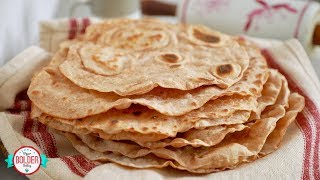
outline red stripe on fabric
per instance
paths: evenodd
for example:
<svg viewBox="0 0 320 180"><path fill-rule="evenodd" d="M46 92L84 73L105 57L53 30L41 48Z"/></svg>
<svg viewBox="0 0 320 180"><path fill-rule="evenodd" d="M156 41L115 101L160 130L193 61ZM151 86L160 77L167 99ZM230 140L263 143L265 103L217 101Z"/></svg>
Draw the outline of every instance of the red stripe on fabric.
<svg viewBox="0 0 320 180"><path fill-rule="evenodd" d="M299 32L301 25L301 23L305 13L311 2L312 1L310 1L306 3L303 8L298 18L297 24L295 28L294 35L293 37L296 38L298 38Z"/></svg>
<svg viewBox="0 0 320 180"><path fill-rule="evenodd" d="M25 104L26 104L25 109L22 109L26 111L31 111L31 100L24 100Z"/></svg>
<svg viewBox="0 0 320 180"><path fill-rule="evenodd" d="M73 157L80 166L81 167L87 172L88 172L95 167L96 167L96 164L95 164L91 161L82 155L77 155L73 156Z"/></svg>
<svg viewBox="0 0 320 180"><path fill-rule="evenodd" d="M46 150L46 155L50 158L55 158L59 157L57 150L56 143L54 138L52 134L47 131L47 126L39 122L38 127L38 131L39 133L41 138L44 142Z"/></svg>
<svg viewBox="0 0 320 180"><path fill-rule="evenodd" d="M22 128L22 132L23 136L33 141L34 142L36 142L35 138L32 132L32 128L34 124L34 122L30 117L30 113L28 112L24 115L24 118L25 120Z"/></svg>
<svg viewBox="0 0 320 180"><path fill-rule="evenodd" d="M82 173L78 170L70 159L70 156L66 156L64 157L59 158L67 165L67 166L72 172L82 177L83 177L86 175Z"/></svg>
<svg viewBox="0 0 320 180"><path fill-rule="evenodd" d="M304 159L302 173L302 179L304 180L308 180L310 179L310 175L309 166L310 162L311 146L306 142L310 142L312 137L311 131L310 130L311 128L305 116L301 113L299 113L296 118L296 122L299 128L302 132L305 143L304 144Z"/></svg>
<svg viewBox="0 0 320 180"><path fill-rule="evenodd" d="M311 146L312 138L313 137L308 135L312 133L311 130L311 126L307 126L303 123L308 123L308 119L306 117L302 118L304 120L301 120L297 121L302 129L303 135L304 133L305 139L306 151L304 161L304 172L303 177L307 178L309 173L305 174L310 171L309 170L310 166L313 166L315 179L320 179L319 160L319 151L320 151L319 147L320 119L320 113L312 99L309 98L304 92L294 81L282 68L275 60L267 49L263 49L265 50L262 50L262 54L264 55L267 60L269 65L274 68L279 70L280 74L281 73L287 78L290 89L297 92L303 96L305 97L305 106L312 115L314 119L315 129L315 143L314 147ZM309 160L312 147L314 149L313 164L309 164ZM306 150L310 147L310 152ZM304 115L299 115L302 116Z"/></svg>
<svg viewBox="0 0 320 180"><path fill-rule="evenodd" d="M72 162L74 165L76 169L77 167L77 170L83 174L85 176L88 172L84 170L81 166L74 158L74 156L70 156L70 158L69 158Z"/></svg>
<svg viewBox="0 0 320 180"><path fill-rule="evenodd" d="M82 21L82 27L81 32L82 34L85 33L86 29L90 24L90 19L88 18L83 18Z"/></svg>
<svg viewBox="0 0 320 180"><path fill-rule="evenodd" d="M25 100L30 100L27 94L27 90L29 89L24 89L26 90L23 90L17 94L15 99L16 101Z"/></svg>
<svg viewBox="0 0 320 180"><path fill-rule="evenodd" d="M320 158L319 160L320 148L319 146L320 142L320 134L319 130L320 126L319 123L320 123L318 119L318 126L316 128L317 135L316 136L315 148L314 163L314 168L315 176L316 178L314 179L320 179Z"/></svg>
<svg viewBox="0 0 320 180"><path fill-rule="evenodd" d="M31 109L31 101L29 100L16 100L14 104L8 109L7 109L10 113L14 114L18 114L22 111L30 111Z"/></svg>
<svg viewBox="0 0 320 180"><path fill-rule="evenodd" d="M27 116L25 116L25 121L23 127L23 131L22 129L23 136L31 140L39 146L46 154L49 158L54 158L59 157L58 152L57 154L57 149L55 141L53 135L51 134L47 131L47 127L43 124L30 118L30 112L27 112ZM39 139L38 139L34 136L38 135L41 138ZM34 126L37 126L37 128L33 129Z"/></svg>
<svg viewBox="0 0 320 180"><path fill-rule="evenodd" d="M55 141L53 135L48 132L47 129L46 125L32 119L31 120L30 114L31 106L31 102L29 99L23 98L25 100L21 100L17 99L16 98L15 113L19 113L23 116L25 120L22 128L22 132L23 136L29 139L35 143L40 147L44 147L42 149L46 154L49 158L54 158L58 157L57 149ZM40 139L35 137L37 136L41 138ZM26 93L26 90L22 92ZM21 94L19 96L23 97ZM21 105L24 104L24 106ZM37 128L32 128L35 127Z"/></svg>
<svg viewBox="0 0 320 180"><path fill-rule="evenodd" d="M181 22L184 23L186 23L186 17L187 9L189 4L189 0L184 0L182 10Z"/></svg>
<svg viewBox="0 0 320 180"><path fill-rule="evenodd" d="M35 143L40 147L44 147L42 149L46 154L49 158L55 158L59 157L57 150L57 148L54 136L50 133L49 134L47 126L37 121L30 118L30 111L21 111L21 100L17 99L16 102L17 105L15 113L19 114L23 116L25 121L22 128L22 132L23 136L29 139ZM59 158L67 165L67 166L72 172L82 177L84 177L86 174L88 172L95 167L97 167L95 163L89 160L82 155L76 155L74 156L68 156ZM80 169L81 167L80 171L76 166L77 165ZM40 138L36 138L36 136L38 137Z"/></svg>
<svg viewBox="0 0 320 180"><path fill-rule="evenodd" d="M20 111L21 109L21 105L20 101L16 101L18 102L15 102L13 108L11 109L16 110Z"/></svg>
<svg viewBox="0 0 320 180"><path fill-rule="evenodd" d="M96 166L95 164L85 158L85 157L81 155L77 155L75 156L63 157L61 158L65 163L71 171L83 177L88 172ZM47 130L47 126L39 122L38 127L38 131L41 138L44 142L45 146L45 151L48 157L53 158L59 157L57 151L57 149L55 141L53 135L50 134ZM78 169L77 166L80 168L82 169ZM82 172L86 172L85 174ZM75 162L72 161L74 160Z"/></svg>
<svg viewBox="0 0 320 180"><path fill-rule="evenodd" d="M69 21L69 32L68 39L70 40L75 38L76 36L78 26L77 24L77 20L73 18L72 17Z"/></svg>

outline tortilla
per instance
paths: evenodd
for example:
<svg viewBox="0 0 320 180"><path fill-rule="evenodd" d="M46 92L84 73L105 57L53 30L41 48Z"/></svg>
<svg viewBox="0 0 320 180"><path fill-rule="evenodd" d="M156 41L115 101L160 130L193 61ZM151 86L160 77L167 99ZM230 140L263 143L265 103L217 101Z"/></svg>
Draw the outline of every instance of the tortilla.
<svg viewBox="0 0 320 180"><path fill-rule="evenodd" d="M205 105L198 109L181 116L174 117L163 115L144 106L134 105L127 109L121 110L112 109L105 113L87 117L80 120L70 120L50 117L42 112L37 107L33 106L31 116L34 118L38 117L41 122L51 127L61 130L74 133L87 134L91 132L97 133L106 138L116 140L132 140L137 142L141 145L146 141L157 141L169 137L175 137L180 132L185 132L192 128L201 129L214 126L223 125L238 124L245 123L248 119L253 120L258 118L265 107L275 103L277 99L287 98L287 96L278 96L282 87L287 91L287 86L280 86L286 81L281 74L274 70L270 70L270 76L264 86L263 94L257 100L253 97L235 95L231 96L224 96L214 100L209 101ZM142 134L154 134L146 140ZM131 132L128 136L124 131ZM256 101L258 101L258 109Z"/></svg>
<svg viewBox="0 0 320 180"><path fill-rule="evenodd" d="M280 119L277 123L275 128L271 134L268 137L262 149L259 153L259 156L264 156L271 153L277 149L279 148L281 141L283 138L289 125L296 119L298 113L302 111L304 107L305 103L305 101L303 97L296 93L294 93L289 96L288 105L288 107L286 115Z"/></svg>
<svg viewBox="0 0 320 180"><path fill-rule="evenodd" d="M243 78L231 87L226 89L222 89L215 86L204 86L188 91L183 91L175 89L156 88L146 94L133 96L122 97L114 93L102 93L95 91L80 88L71 82L61 74L57 67L57 63L49 66L40 71L37 75L34 76L28 90L28 95L33 103L44 112L54 117L66 119L77 119L105 112L113 108L122 109L128 108L132 103L146 106L168 116L177 116L182 115L199 108L212 99L216 99L222 96L237 94L244 96L260 96L263 86L267 79L269 74L265 59L254 49L248 49L254 52L256 56L252 56L250 62L248 69L244 74ZM67 50L61 49L52 60L59 63L58 59L62 59L67 56Z"/></svg>
<svg viewBox="0 0 320 180"><path fill-rule="evenodd" d="M229 87L241 79L249 64L249 58L246 51L240 46L236 40L226 35L202 26L189 26L187 25L181 26L162 22L160 27L157 20L146 19L148 20L128 20L124 23L112 26L112 22L105 22L111 25L106 28L102 25L97 25L94 29L103 28L98 41L94 43L86 41L80 45L71 46L69 53L73 55L62 63L59 68L62 73L70 80L82 88L96 90L100 92L114 92L122 96L134 95L147 93L156 87L160 87L183 90L190 90L205 85L216 85L222 88ZM216 41L210 41L214 38Z"/></svg>
<svg viewBox="0 0 320 180"><path fill-rule="evenodd" d="M267 113L268 116L263 119L257 120L253 123L249 124L250 131L241 131L238 133L234 133L227 137L220 143L216 146L196 148L188 147L178 148L173 150L165 148L155 149L150 149L149 152L156 156L149 156L145 151L146 156L132 159L123 155L107 152L103 153L95 151L87 146L79 139L77 139L75 135L70 134L66 134L66 136L71 142L75 148L87 157L93 160L105 161L106 160L118 163L119 164L138 168L155 167L164 167L170 165L176 168L183 169L196 173L207 173L228 168L233 168L241 163L253 161L258 157L257 155L262 148L268 136L274 129L278 120L285 115L285 109L280 105L275 105ZM136 155L137 152L141 152L141 148L139 149L135 149L132 153ZM119 148L119 146L112 146L115 148Z"/></svg>

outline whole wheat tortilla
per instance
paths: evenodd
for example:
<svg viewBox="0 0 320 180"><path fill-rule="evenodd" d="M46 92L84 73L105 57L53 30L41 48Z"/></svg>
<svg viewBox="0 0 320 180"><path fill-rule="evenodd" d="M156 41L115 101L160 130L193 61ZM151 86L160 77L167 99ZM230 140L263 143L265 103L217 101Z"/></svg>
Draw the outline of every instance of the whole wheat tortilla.
<svg viewBox="0 0 320 180"><path fill-rule="evenodd" d="M280 119L277 123L275 128L271 134L268 137L262 149L259 153L260 156L264 156L271 153L276 150L279 146L283 137L285 134L288 127L296 118L297 114L303 110L305 103L305 101L303 97L296 93L292 93L289 97L288 103L288 107L286 115Z"/></svg>
<svg viewBox="0 0 320 180"><path fill-rule="evenodd" d="M138 138L134 138L132 135L129 139L116 139L119 140L132 140L142 146L150 148L159 148L169 146L177 147L181 147L186 145L199 146L210 146L214 145L214 142L219 142L219 138L213 134L220 130L221 132L222 138L231 131L235 130L231 128L226 128L223 126L218 126L223 124L227 124L228 120L226 117L222 117L220 125L219 120L217 124L213 123L211 127L204 130L203 131L195 129L189 130L188 132L180 134L178 138L167 138L160 141L156 141L150 142L145 141L143 137ZM270 91L263 91L262 96L257 100L261 103L265 104L270 103L270 98L274 102L277 102L274 104L267 104L268 108L264 110L267 110L263 114L263 118L273 115L267 112L273 112L272 110L273 106L279 105L286 106L286 102L284 105L279 99L289 98L285 95L288 93L281 93L279 97L277 93L276 93L270 94L270 92L273 92L275 88L279 89L277 92L280 92L280 86L281 81L285 80L281 74L276 71L271 71L271 75L268 80L264 87L267 89L270 89ZM217 139L217 141L209 142L204 142L199 139L208 137L207 136L211 139ZM244 123L248 118L250 114L248 113L244 121L236 123ZM283 86L286 91L290 91L284 86ZM194 137L199 137L198 139L194 140ZM71 132L77 133L74 131L68 131ZM273 84L269 82L275 82ZM98 121L97 124L101 124ZM183 123L180 123L182 127ZM110 140L110 137L106 138ZM267 99L266 97L271 97ZM232 117L237 117L233 115ZM101 132L103 129L101 127ZM212 132L210 136L210 132ZM212 121L215 122L215 120ZM107 126L104 127L107 128ZM173 135L176 136L176 134ZM242 114L244 113L239 113ZM260 113L259 116L260 118ZM109 131L104 131L107 132Z"/></svg>
<svg viewBox="0 0 320 180"><path fill-rule="evenodd" d="M151 122L155 120L150 119L148 124L144 124L141 121L141 124L137 124L135 128L132 127L132 122L130 125L130 120L126 121L122 121L123 128L119 125L117 134L113 130L108 131L108 129L112 129L112 127L105 123L101 126L99 126L99 121L91 121L94 123L86 122L84 126L79 120L73 120L73 121L61 119L54 118L44 114L41 114L37 119L44 124L48 125L50 127L63 131L81 134L96 133L101 137L105 139L118 140L130 140L135 141L141 143L158 141L170 137L175 137L179 132L183 132L187 131L192 128L199 129L203 129L208 127L217 126L223 124L227 124L244 123L249 119L250 115L250 111L238 111L228 117L214 118L201 120L201 122L194 122L190 121L186 122L181 121L179 126L179 120L174 121L175 125L170 124L170 122L164 123L166 126L161 125L161 123ZM144 129L147 125L157 127L157 129L154 128L150 129ZM122 131L119 131L120 127Z"/></svg>
<svg viewBox="0 0 320 180"><path fill-rule="evenodd" d="M103 92L114 92L122 96L141 94L148 92L156 87L170 88L184 90L189 90L194 89L203 85L216 85L222 88L227 88L242 78L244 72L247 68L249 64L249 58L246 51L241 47L235 39L223 34L202 26L175 25L163 23L159 24L159 21L148 20L129 20L125 23L120 24L116 23L112 28L104 28L103 25L96 25L94 29L103 28L101 36L97 42L93 43L86 41L80 46L76 45L71 47L70 54L73 54L72 58L69 58L60 65L60 70L66 77L79 86L86 89L91 89ZM113 23L107 22L111 27Z"/></svg>
<svg viewBox="0 0 320 180"><path fill-rule="evenodd" d="M163 148L167 146L171 146L176 148L180 148L189 145L196 147L204 146L208 147L213 146L219 143L224 139L226 135L237 131L241 131L248 127L241 124L236 125L211 127L203 130L192 130L185 134L179 138L172 139L168 139L168 141L171 140L171 142L163 142L157 143L157 146L147 143L142 147L136 144L132 143L116 141L109 140L105 140L98 137L92 135L76 134L83 142L91 148L97 151L101 152L105 152L110 151L115 153L119 153L126 156L131 158L135 158L145 156L153 152L148 148L156 149ZM203 136L205 134L208 136Z"/></svg>
<svg viewBox="0 0 320 180"><path fill-rule="evenodd" d="M89 158L93 160L110 161L127 166L139 168L154 167L160 168L170 165L176 168L183 169L196 173L207 173L228 168L233 168L241 163L252 161L256 159L258 154L262 148L267 138L276 126L277 121L285 115L285 108L281 105L273 105L273 107L268 109L268 112L265 112L264 118L257 120L253 123L248 124L250 131L242 131L238 133L234 133L227 137L220 143L216 146L209 147L193 148L188 146L172 150L164 148L149 150L159 158L152 156L146 156L132 159L119 154L115 154L107 152L103 153L95 151L88 147L80 140L75 137L75 135L67 134L67 137L72 143L76 149ZM288 109L288 113L292 111L296 111L296 109ZM138 148L135 152L140 152ZM119 147L115 146L113 147L117 148Z"/></svg>
<svg viewBox="0 0 320 180"><path fill-rule="evenodd" d="M81 120L70 120L51 117L41 112L38 108L33 106L31 116L34 118L39 117L39 121L53 128L73 133L86 134L93 132L98 134L106 139L119 140L132 140L143 146L148 142L152 142L167 138L176 136L177 133L186 131L192 128L198 129L226 124L237 124L244 123L249 119L258 119L252 117L260 117L260 113L267 106L274 104L277 99L289 98L285 95L284 97L278 96L281 88L285 89L286 93L281 93L286 95L288 90L286 86L281 86L286 81L281 74L274 70L270 70L270 75L267 81L264 85L264 89L261 96L257 100L259 103L258 109L255 110L256 102L254 97L240 96L236 95L230 96L226 96L210 101L200 108L192 111L184 115L176 117L169 117L156 112L145 107L136 105L132 106L128 109L122 110L118 110L112 109L105 113L85 118ZM151 135L146 138L143 134Z"/></svg>
<svg viewBox="0 0 320 180"><path fill-rule="evenodd" d="M264 89L262 92L262 96L257 99L259 103L258 109L254 108L257 106L255 97L234 95L232 96L224 96L208 102L203 106L184 115L175 117L166 116L142 106L134 105L127 109L121 110L112 109L105 113L87 117L80 120L69 120L49 117L48 115L42 113L38 108L33 106L31 115L33 118L40 117L39 120L43 123L55 128L62 126L61 130L76 133L83 132L87 133L92 132L104 132L104 138L109 134L109 138L115 136L110 136L110 134L115 134L123 131L140 133L141 134L161 134L166 136L160 136L163 138L176 136L177 133L186 131L192 128L198 129L226 124L237 124L244 123L250 118L255 120L254 116L260 116L261 111L267 106L275 103L282 86L283 76L275 70L270 70L270 75L267 81L264 85ZM133 140L137 141L136 135L131 135L129 140ZM124 140L124 136L122 139L119 133L117 136L117 140ZM159 136L151 136L155 138L151 141L159 140ZM250 116L251 111L255 112ZM265 106L261 107L262 103Z"/></svg>
<svg viewBox="0 0 320 180"><path fill-rule="evenodd" d="M291 94L291 92L288 86L288 83L284 76L283 75L282 86L282 87L279 93L279 95L275 103L278 104L280 104L283 105L286 109L289 105L289 98Z"/></svg>
<svg viewBox="0 0 320 180"><path fill-rule="evenodd" d="M167 151L171 151L170 149L160 148L162 149L156 148L152 150L145 148L139 146L139 145L122 142L119 142L101 139L102 138L97 138L91 135L77 135L84 143L89 145L91 148L100 152L105 152L110 151L116 153L120 153L126 156L133 158L144 156L151 153L158 152ZM187 133L186 132L185 139L183 139L187 142L180 142L183 143L194 144L198 143L210 147L209 143L215 145L217 141L214 137L219 137L217 138L221 140L217 142L219 143L229 131L224 130L229 129L227 128L234 129L243 130L246 126L242 125L231 125L231 127L213 127L202 130L194 130ZM187 149L192 150L192 148L188 147L180 148L173 150L181 153ZM277 113L281 114L285 114L284 108L277 107L277 109L282 109L272 114L277 116ZM238 135L235 135L231 137L226 137L230 140L234 141ZM215 136L212 137L203 135L209 133ZM246 134L247 132L246 130L245 132L241 132L241 134ZM207 148L201 148L198 150L203 150ZM221 134L221 130L226 132ZM129 148L132 151L128 151ZM232 130L230 131L236 131ZM195 146L198 147L198 145ZM190 143L189 141L190 138Z"/></svg>
<svg viewBox="0 0 320 180"><path fill-rule="evenodd" d="M113 48L97 45L87 43L80 47L76 46L72 46L70 52L73 56L69 58L60 65L60 71L69 79L74 83L83 88L96 90L102 92L114 92L122 96L141 94L148 92L156 87L170 88L182 90L189 90L194 89L203 85L216 85L223 88L227 88L242 78L244 71L248 68L249 60L245 50L235 42L226 47L226 46L213 49L203 49L196 46L178 45L161 50L141 53L137 52L128 54L124 54ZM215 51L224 51L223 53ZM235 54L230 53L235 51Z"/></svg>
<svg viewBox="0 0 320 180"><path fill-rule="evenodd" d="M168 47L168 46L177 44L178 40L176 35L178 31L178 25L171 24L155 19L145 18L140 20L124 19L112 19L99 23L93 24L86 29L86 33L84 35L84 41L93 43L105 46L112 46L119 49L122 49L123 52L142 51L148 51L155 50Z"/></svg>
<svg viewBox="0 0 320 180"><path fill-rule="evenodd" d="M275 104L280 104L286 106L285 102L287 101L290 93L287 82L286 78L276 70L272 69L270 71L270 75L268 81L264 84L262 92L261 91L262 96L260 96L257 100L257 106L253 113L252 112L250 119L252 120L261 118L260 117L260 115L263 110L268 106ZM282 101L284 102L279 102Z"/></svg>
<svg viewBox="0 0 320 180"><path fill-rule="evenodd" d="M139 105L132 105L128 108L122 110L112 109L104 113L80 119L70 120L58 118L54 120L69 123L66 121L73 121L74 128L81 129L87 129L91 131L99 129L111 134L115 134L121 132L121 131L136 132L144 134L155 133L168 135L173 137L179 132L183 132L193 128L201 128L222 124L228 124L244 122L250 117L250 111L255 110L256 104L256 98L244 96L226 96L215 100L210 101L200 108L181 116L170 116L164 115L154 110L148 109L147 107ZM33 106L31 116L33 119L41 116L45 119L48 115L40 113L34 113L42 110L36 110L37 106Z"/></svg>
<svg viewBox="0 0 320 180"><path fill-rule="evenodd" d="M146 94L135 96L122 97L113 93L101 93L91 90L83 89L75 85L62 75L56 66L67 56L68 48L60 49L55 55L50 66L47 67L34 76L28 90L28 95L33 103L46 114L56 117L66 119L77 119L105 112L112 108L123 109L128 108L132 103L146 106L163 114L171 116L178 116L199 108L210 100L226 95L238 94L244 96L260 96L263 86L267 79L269 74L265 60L257 49L248 47L247 51L252 54L249 66L242 79L229 88L223 89L213 86L204 86L188 91L184 91L173 89L155 88Z"/></svg>
<svg viewBox="0 0 320 180"><path fill-rule="evenodd" d="M130 140L134 141L140 145L151 148L154 147L164 147L170 145L176 147L183 145L193 144L194 145L205 145L205 143L195 143L186 141L185 139L177 138L179 140L172 139L168 141L167 137L175 137L178 132L183 132L193 128L198 129L226 124L239 124L244 123L249 119L250 111L239 111L240 105L249 103L250 101L244 100L248 97L230 96L226 96L215 100L209 101L206 105L211 105L207 111L204 111L205 107L193 111L181 117L186 117L185 120L174 117L169 117L159 114L157 119L149 118L153 116L146 117L133 115L131 111L144 113L148 114L149 110L140 106L140 110L136 108L122 110L126 113L119 115L119 110L114 110L115 115L109 112L98 115L96 115L104 120L89 117L82 120L69 120L57 119L38 112L36 107L33 107L32 114L37 113L37 115L31 115L34 117L38 117L41 122L53 128L68 132L83 134L95 133L104 138L104 139L119 140ZM277 104L284 105L279 99L289 98L285 95L288 93L283 93L278 96L281 88L285 89L285 92L289 91L286 86L281 86L285 80L281 74L274 70L271 70L267 83L265 83L264 88L262 92L262 96L257 99L260 104L265 104L264 108L259 108L260 112L267 106L272 105L271 102L275 103L278 98ZM218 117L217 112L223 112L226 107L233 115L229 117L220 114L221 118L212 118L213 117ZM195 118L198 117L204 118L195 122L187 118ZM251 116L261 116L256 112L251 114ZM210 120L208 115L202 114L207 112L212 116ZM104 121L109 118L111 123ZM231 110L233 109L238 109L237 112ZM122 122L120 119L128 119ZM148 136L144 136L143 134L148 134ZM164 139L164 142L158 141ZM210 112L215 112L213 115ZM118 119L115 121L111 119ZM121 132L123 131L130 131L128 132Z"/></svg>

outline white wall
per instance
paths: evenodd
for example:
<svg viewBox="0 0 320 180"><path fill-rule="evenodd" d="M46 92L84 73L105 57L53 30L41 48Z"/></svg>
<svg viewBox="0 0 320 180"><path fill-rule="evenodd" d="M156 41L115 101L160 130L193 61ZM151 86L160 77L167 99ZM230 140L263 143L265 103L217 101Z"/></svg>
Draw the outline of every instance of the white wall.
<svg viewBox="0 0 320 180"><path fill-rule="evenodd" d="M13 57L27 47L33 44L38 44L38 23L39 21L57 17L64 17L69 16L69 12L71 5L77 0L1 0L0 3L0 67L7 61ZM76 16L84 16L89 15L89 10L85 7L79 7L75 13Z"/></svg>

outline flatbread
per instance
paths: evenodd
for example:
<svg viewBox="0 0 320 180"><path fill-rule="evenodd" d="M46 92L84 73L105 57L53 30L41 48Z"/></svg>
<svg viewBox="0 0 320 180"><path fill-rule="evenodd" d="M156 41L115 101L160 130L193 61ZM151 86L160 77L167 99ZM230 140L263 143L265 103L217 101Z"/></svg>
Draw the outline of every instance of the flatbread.
<svg viewBox="0 0 320 180"><path fill-rule="evenodd" d="M87 129L91 131L99 129L111 134L115 134L123 131L136 132L144 134L154 133L163 134L170 136L174 136L179 132L183 132L195 127L196 128L200 128L221 123L224 124L230 124L240 122L244 122L250 117L250 111L255 110L256 104L256 100L254 97L240 96L227 96L210 101L200 108L181 116L170 116L164 115L156 111L140 105L132 105L127 109L120 110L112 109L104 113L80 119L71 120L56 118L53 120L64 122L71 121L77 129ZM33 106L32 118L36 118L42 116L46 119L46 114L33 113L38 112L42 110L36 110L37 107Z"/></svg>
<svg viewBox="0 0 320 180"><path fill-rule="evenodd" d="M227 96L210 101L201 108L193 111L180 117L170 117L156 113L157 119L152 118L155 114L148 115L151 110L141 106L134 106L123 111L122 115L120 110L112 110L104 114L97 115L96 118L89 117L82 120L66 120L54 118L38 112L37 108L33 107L32 116L38 117L41 122L53 128L68 132L83 134L95 133L99 136L105 139L116 140L132 140L139 144L150 148L170 145L179 146L178 141L171 142L165 139L176 136L178 132L183 132L192 128L197 129L201 129L214 126L245 123L251 117L256 116L260 117L260 112L250 112L256 104L251 101L247 101L253 97ZM280 99L288 98L286 95L288 90L286 86L280 86L286 81L281 74L274 70L270 70L270 75L267 82L264 86L261 97L257 100L260 104L264 104L263 108L260 107L258 111L264 110L266 106L269 106L276 102L286 107L286 103L281 103ZM163 139L167 143L155 142ZM140 112L136 116L131 112ZM281 88L283 92L287 92L279 94ZM225 110L228 109L231 115ZM140 115L145 113L145 117ZM244 104L248 106L241 107ZM149 134L145 137L143 134ZM33 113L38 113L34 116Z"/></svg>
<svg viewBox="0 0 320 180"><path fill-rule="evenodd" d="M264 90L262 92L262 96L257 99L251 96L241 96L237 95L229 96L224 96L208 102L203 106L184 115L175 117L166 116L159 113L144 106L134 105L127 109L121 110L112 109L105 113L87 117L80 120L71 120L55 118L50 117L46 114L42 114L41 110L33 106L31 115L33 118L40 117L39 120L43 123L55 128L61 126L65 129L59 129L61 130L75 133L104 132L104 137L115 137L110 135L120 133L123 131L139 133L140 134L157 134L166 135L161 138L170 137L175 137L180 132L184 132L192 128L201 129L208 127L221 125L245 123L249 118L256 119L265 108L267 106L274 104L278 97L284 78L281 74L274 70L270 70L270 75L264 86ZM117 136L118 140L126 140L119 134ZM132 135L130 140L137 140L137 138ZM157 138L152 141L159 140L159 136L151 136ZM257 110L256 108L257 104L256 101L259 102ZM40 111L40 113L35 114L35 113Z"/></svg>
<svg viewBox="0 0 320 180"><path fill-rule="evenodd" d="M193 145L196 147L203 145L209 147L217 144L222 141L227 134L231 132L240 131L246 128L246 125L238 124L240 125L221 126L211 127L206 129L200 130L192 130L186 133L181 138L177 138L169 143L175 144L179 146L179 143L184 144L179 147L181 147L185 146L185 143L189 145ZM158 152L161 145L153 150L139 146L139 145L126 142L121 142L109 140L105 140L92 135L88 135L78 134L77 136L86 144L93 149L100 152L105 152L110 151L116 153L120 153L128 157L135 158L147 155L153 152ZM185 149L191 149L189 148L180 148L176 151L181 151ZM212 136L203 136L203 134L208 134L208 132ZM160 150L168 150L164 148ZM284 108L283 111L284 113ZM233 138L228 138L231 139ZM166 142L161 142L164 143ZM165 145L168 146L170 145Z"/></svg>
<svg viewBox="0 0 320 180"><path fill-rule="evenodd" d="M287 82L286 78L276 70L272 69L270 69L270 75L268 81L264 84L262 92L261 91L262 96L260 96L257 100L257 106L256 108L251 115L250 119L252 120L261 118L260 117L261 113L266 107L274 104L278 104L286 106L286 102L288 99L290 92Z"/></svg>
<svg viewBox="0 0 320 180"><path fill-rule="evenodd" d="M259 156L264 156L269 154L279 148L281 141L283 138L289 125L296 119L297 114L303 110L305 103L305 102L304 98L300 95L296 93L292 93L289 97L288 103L288 107L286 115L280 119L277 123L275 128L271 134L268 137L262 149L259 153Z"/></svg>
<svg viewBox="0 0 320 180"><path fill-rule="evenodd" d="M145 143L142 147L136 144L132 143L118 141L106 140L100 138L93 135L87 134L88 135L81 134L77 134L78 138L86 144L91 148L97 151L102 152L111 151L115 153L119 153L126 156L133 158L141 157L151 153L150 152L149 149L156 149L163 148L167 146L171 146L175 148L180 148L189 145L194 147L198 147L203 146L208 147L216 145L222 141L227 134L233 133L237 131L241 131L249 127L241 124L236 125L222 126L216 126L201 130L191 130L184 134L179 138L169 139L165 142L153 142ZM203 135L206 134L206 136Z"/></svg>
<svg viewBox="0 0 320 180"><path fill-rule="evenodd" d="M163 140L151 142L136 141L134 142L140 145L140 146L152 149L164 148L170 146L176 148L180 148L186 146L199 147L203 146L208 147L216 145L222 141L227 135L233 133L237 131L241 131L248 128L248 126L241 124L235 124L231 125L224 125L212 126L204 129L198 130L200 129L192 129L184 133L179 134L178 137L162 139ZM84 142L87 144L89 143Z"/></svg>
<svg viewBox="0 0 320 180"><path fill-rule="evenodd" d="M204 86L188 91L184 91L173 89L155 88L146 94L135 96L122 97L114 93L101 93L92 90L82 89L71 82L60 73L57 66L67 54L68 50L62 49L56 54L52 61L51 65L45 68L36 75L33 78L28 90L28 95L34 104L45 113L54 117L66 119L77 119L105 112L113 108L122 109L128 108L132 103L146 106L168 116L178 116L199 108L211 99L215 99L222 96L237 94L244 96L260 96L263 86L267 79L269 74L266 62L258 50L250 47L247 51L253 51L248 69L241 80L229 88L223 89L213 86Z"/></svg>
<svg viewBox="0 0 320 180"><path fill-rule="evenodd" d="M104 153L94 151L86 145L74 135L70 134L65 135L69 139L76 149L87 157L93 160L106 161L111 161L119 164L139 168L154 167L161 168L169 165L176 168L183 169L196 173L208 173L229 168L233 168L241 163L253 161L258 157L257 155L262 148L268 136L274 129L278 120L285 115L285 110L283 106L279 105L274 105L267 114L272 116L257 120L253 123L249 124L250 131L242 131L238 133L234 133L227 137L220 143L216 146L209 147L193 148L188 146L172 150L167 148L151 149L150 152L156 156L145 156L132 159L123 155L106 152ZM139 152L140 148L134 152ZM118 148L118 145L113 147Z"/></svg>
<svg viewBox="0 0 320 180"><path fill-rule="evenodd" d="M241 79L249 64L249 58L246 51L240 46L236 40L226 35L202 26L177 25L166 23L159 25L159 21L149 20L129 20L125 23L120 24L116 23L112 28L105 28L101 25L96 25L94 29L103 28L101 36L96 43L90 43L86 41L80 45L71 46L69 53L73 55L62 63L59 68L64 75L74 83L83 88L96 90L100 92L114 92L122 96L141 94L148 92L156 87L169 88L183 90L190 90L205 85L216 85L222 88L229 87Z"/></svg>
<svg viewBox="0 0 320 180"><path fill-rule="evenodd" d="M180 132L184 132L189 130L193 128L198 129L202 129L223 124L227 124L244 123L249 119L250 115L250 111L238 111L228 117L214 118L201 120L201 122L194 122L190 121L186 122L181 121L180 124L171 125L175 123L179 123L179 120L172 122L165 123L166 126L161 125L161 123L153 122L152 123L153 119L148 119L148 124L141 123L140 127L135 127L130 121L122 121L123 127L118 126L118 133L113 133L116 131L107 131L107 129L112 129L113 126L108 126L108 123L104 123L104 124L100 126L98 121L92 121L92 124L89 122L84 125L76 120L72 121L54 118L43 114L37 118L41 122L55 129L68 132L83 134L96 133L101 137L105 139L118 140L130 140L140 142L151 142L158 141L170 137L174 137ZM146 128L147 124L153 125L154 128L150 129ZM120 127L122 131L119 131ZM139 126L139 124L135 125Z"/></svg>

